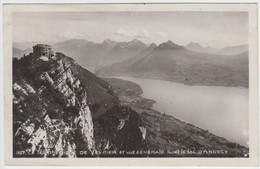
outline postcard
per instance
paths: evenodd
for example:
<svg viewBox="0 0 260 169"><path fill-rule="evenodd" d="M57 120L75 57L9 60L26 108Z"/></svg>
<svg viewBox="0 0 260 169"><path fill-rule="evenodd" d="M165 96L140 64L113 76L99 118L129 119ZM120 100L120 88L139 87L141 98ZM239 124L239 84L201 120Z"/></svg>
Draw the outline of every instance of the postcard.
<svg viewBox="0 0 260 169"><path fill-rule="evenodd" d="M258 115L257 30L257 5L252 3L244 4L187 4L143 4L4 4L4 37L5 137L5 162L7 166L115 166L119 165L132 166L258 166Z"/></svg>

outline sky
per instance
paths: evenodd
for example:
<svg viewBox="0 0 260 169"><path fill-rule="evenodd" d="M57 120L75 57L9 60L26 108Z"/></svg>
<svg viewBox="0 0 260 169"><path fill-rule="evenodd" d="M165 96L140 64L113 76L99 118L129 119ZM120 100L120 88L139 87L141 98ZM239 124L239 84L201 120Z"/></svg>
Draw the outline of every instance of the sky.
<svg viewBox="0 0 260 169"><path fill-rule="evenodd" d="M216 48L221 48L227 46L232 46L244 44L248 44L248 12L202 12L198 11L194 12L189 12L185 11L183 12L24 12L14 13L13 18L13 42L37 42L41 41L58 42L70 39L82 39L92 41L98 43L106 39L109 39L117 41L129 41L133 39L138 39L148 44L153 43L159 44L166 41L170 40L180 45L186 45L190 42L199 42L203 47L210 46Z"/></svg>

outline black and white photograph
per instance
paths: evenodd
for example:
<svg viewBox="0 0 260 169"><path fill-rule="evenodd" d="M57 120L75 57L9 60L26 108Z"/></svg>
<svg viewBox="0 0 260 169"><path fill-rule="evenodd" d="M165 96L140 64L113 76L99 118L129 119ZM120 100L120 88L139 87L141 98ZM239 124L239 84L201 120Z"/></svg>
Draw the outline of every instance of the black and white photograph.
<svg viewBox="0 0 260 169"><path fill-rule="evenodd" d="M250 57L257 57L250 55L249 21L250 15L248 11L229 11L225 10L207 11L200 10L166 11L115 11L34 11L13 11L12 16L12 75L12 109L11 116L12 158L18 159L43 158L142 158L174 158L224 158L247 159L251 157L249 125L250 103Z"/></svg>

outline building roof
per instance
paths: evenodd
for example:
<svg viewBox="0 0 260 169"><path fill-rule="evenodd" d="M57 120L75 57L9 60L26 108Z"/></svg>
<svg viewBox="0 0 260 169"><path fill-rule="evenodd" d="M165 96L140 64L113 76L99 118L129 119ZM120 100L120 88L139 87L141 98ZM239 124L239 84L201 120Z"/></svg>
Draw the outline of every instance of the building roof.
<svg viewBox="0 0 260 169"><path fill-rule="evenodd" d="M51 45L45 44L38 44L34 46L32 47L51 47Z"/></svg>

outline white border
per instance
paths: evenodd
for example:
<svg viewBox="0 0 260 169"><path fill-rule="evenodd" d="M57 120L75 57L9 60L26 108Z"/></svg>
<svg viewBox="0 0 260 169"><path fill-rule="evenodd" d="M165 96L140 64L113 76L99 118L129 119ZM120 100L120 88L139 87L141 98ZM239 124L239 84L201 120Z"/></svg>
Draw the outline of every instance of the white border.
<svg viewBox="0 0 260 169"><path fill-rule="evenodd" d="M36 2L32 0L22 1L24 3L28 2L30 3L34 2L32 3L64 3L64 1L60 0L54 0L56 1L50 0L37 0L37 2ZM3 142L3 122L2 122L0 127L1 141L0 139L1 143L0 151L1 157L0 162L2 163L3 161L3 147L4 149ZM222 3L220 2L229 3L241 2L241 3L245 2L249 3L247 2L257 3L257 1L247 0L249 1L240 1L236 0L226 1L218 0L220 1L210 1L210 3ZM0 71L1 75L0 73L0 96L3 96L3 82L2 69ZM167 0L169 1L163 1L164 2L176 2L180 3L187 2L205 2L209 3L209 1L190 1L184 0L180 2L181 1L171 1ZM3 104L2 97L0 97L0 108L1 114L0 118L3 119L3 114L2 110ZM13 3L21 3L21 0L20 1L16 0L10 0L8 1L6 0L2 2L8 3L12 2ZM66 3L69 3L82 2L86 3L86 1L78 0L73 1L69 0L67 0ZM94 1L95 3L114 2L118 2L122 3L122 1L108 1L102 0L104 1ZM0 64L2 68L3 63L3 56L1 52ZM140 4L140 1L127 1L127 3L132 2L130 3L139 2ZM162 2L162 1L155 1L151 0L151 1L148 2ZM254 60L256 61L254 62L259 64L259 60ZM3 41L3 40L1 37L1 45ZM258 83L259 81L259 72L258 74ZM149 1L141 1L143 2L147 2ZM256 73L254 77L257 77ZM1 26L1 31L3 31L2 28ZM0 167L2 167L2 164L1 163ZM14 167L17 168L22 168L20 167ZM1 23L2 21L2 17L1 18ZM259 22L259 18L258 16L258 20ZM258 43L258 47L259 49L259 45ZM258 92L259 95L259 90ZM256 93L257 95L257 92L255 92ZM2 15L2 11L1 14ZM62 168L64 168L63 166ZM96 166L95 168L97 168Z"/></svg>

